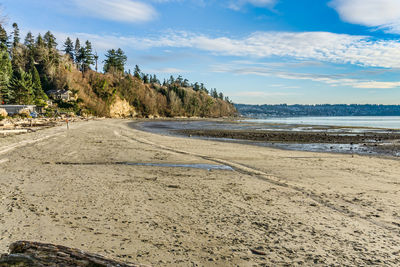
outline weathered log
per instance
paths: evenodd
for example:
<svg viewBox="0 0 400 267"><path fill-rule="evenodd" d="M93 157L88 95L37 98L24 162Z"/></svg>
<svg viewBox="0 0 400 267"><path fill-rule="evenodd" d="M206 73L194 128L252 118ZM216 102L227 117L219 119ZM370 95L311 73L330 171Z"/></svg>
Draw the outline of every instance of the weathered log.
<svg viewBox="0 0 400 267"><path fill-rule="evenodd" d="M51 244L46 244L34 242L23 241L19 241L10 245L10 253L2 255L0 258L0 267L59 267L136 267L145 266L145 265L117 262L106 258L102 256L85 252L80 250Z"/></svg>

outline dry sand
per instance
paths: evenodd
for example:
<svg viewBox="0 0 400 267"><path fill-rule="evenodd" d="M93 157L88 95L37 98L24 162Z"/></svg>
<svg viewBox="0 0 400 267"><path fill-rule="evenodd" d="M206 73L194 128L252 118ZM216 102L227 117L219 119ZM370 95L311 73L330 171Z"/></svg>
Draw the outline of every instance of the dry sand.
<svg viewBox="0 0 400 267"><path fill-rule="evenodd" d="M46 129L38 132L0 138L0 252L6 252L8 244L18 240L30 240L57 244L81 249L119 260L159 266L211 266L350 265L361 266L371 264L397 267L400 263L400 161L396 159L321 153L287 151L255 146L161 136L130 129L126 120L102 120L72 123L68 132L65 126ZM234 171L123 165L117 162L190 164L224 164L234 167Z"/></svg>

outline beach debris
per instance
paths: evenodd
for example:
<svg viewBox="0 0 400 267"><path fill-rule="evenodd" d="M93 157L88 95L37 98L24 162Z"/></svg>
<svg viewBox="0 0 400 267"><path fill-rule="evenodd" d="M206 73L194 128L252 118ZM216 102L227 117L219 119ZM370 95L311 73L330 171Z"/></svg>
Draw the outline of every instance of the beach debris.
<svg viewBox="0 0 400 267"><path fill-rule="evenodd" d="M4 118L8 116L8 115L7 111L3 108L0 108L0 117L3 117Z"/></svg>
<svg viewBox="0 0 400 267"><path fill-rule="evenodd" d="M253 254L263 256L267 255L266 252L259 250L261 249L256 249L250 248L250 250Z"/></svg>
<svg viewBox="0 0 400 267"><path fill-rule="evenodd" d="M147 266L145 265L118 262L96 254L87 253L80 250L57 245L34 242L23 241L19 241L10 245L10 253L2 255L0 258L0 267L42 267L47 266L80 267L87 267L91 266L102 267L134 267Z"/></svg>
<svg viewBox="0 0 400 267"><path fill-rule="evenodd" d="M176 189L180 189L181 187L178 185L167 185L168 188Z"/></svg>

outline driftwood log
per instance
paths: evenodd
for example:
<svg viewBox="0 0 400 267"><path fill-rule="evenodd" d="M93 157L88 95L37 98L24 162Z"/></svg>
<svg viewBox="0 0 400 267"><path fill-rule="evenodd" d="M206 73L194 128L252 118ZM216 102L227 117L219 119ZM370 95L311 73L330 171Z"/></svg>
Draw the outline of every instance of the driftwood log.
<svg viewBox="0 0 400 267"><path fill-rule="evenodd" d="M80 250L56 245L39 243L35 242L19 241L10 245L10 253L8 254L1 255L0 260L0 267L77 267L138 267L136 266L142 267L146 265L121 263L113 260L107 259L99 255L84 252Z"/></svg>

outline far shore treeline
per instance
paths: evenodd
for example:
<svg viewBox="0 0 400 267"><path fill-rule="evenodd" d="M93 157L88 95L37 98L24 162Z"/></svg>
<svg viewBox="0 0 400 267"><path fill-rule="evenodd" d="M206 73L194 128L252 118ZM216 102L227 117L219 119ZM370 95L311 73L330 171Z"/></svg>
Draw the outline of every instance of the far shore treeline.
<svg viewBox="0 0 400 267"><path fill-rule="evenodd" d="M220 92L215 89L208 90L203 83L192 83L180 76L167 79L160 81L156 75L142 73L137 65L133 71L125 69L127 58L124 51L119 48L108 50L105 56L103 73L98 71L99 57L92 46L90 40L83 40L67 38L62 45L58 45L55 36L49 31L44 34L35 36L30 32L22 39L18 26L15 22L12 33L7 33L4 27L0 24L0 104L33 104L43 108L48 114L52 114L55 110L79 114L89 114L101 116L174 117L218 117L235 115L237 111L231 101ZM71 101L54 100L49 102L50 93L58 90L67 91L72 93Z"/></svg>
<svg viewBox="0 0 400 267"><path fill-rule="evenodd" d="M285 104L275 105L258 105L234 104L240 114L247 117L261 118L270 117L288 117L311 116L400 116L400 105L389 105L367 104L327 104L305 105L289 105Z"/></svg>

